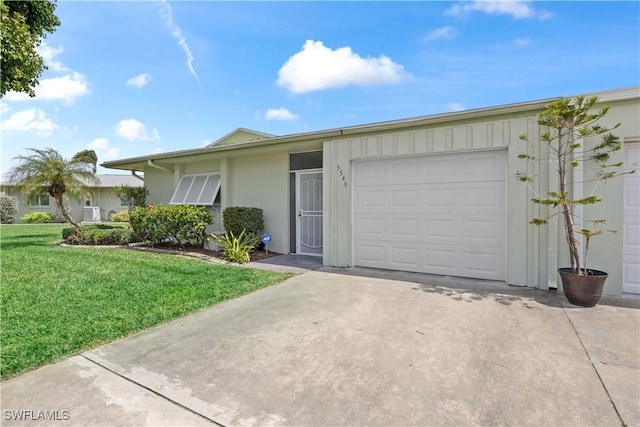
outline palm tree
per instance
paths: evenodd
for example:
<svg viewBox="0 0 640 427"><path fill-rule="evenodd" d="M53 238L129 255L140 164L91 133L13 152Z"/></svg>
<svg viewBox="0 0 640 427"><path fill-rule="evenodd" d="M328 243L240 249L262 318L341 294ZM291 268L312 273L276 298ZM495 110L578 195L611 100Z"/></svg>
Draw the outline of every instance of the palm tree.
<svg viewBox="0 0 640 427"><path fill-rule="evenodd" d="M13 158L20 163L10 170L7 177L10 182L18 187L29 199L42 193L44 188L55 201L58 209L63 218L73 226L77 226L76 222L72 219L64 203L63 195L67 193L80 201L83 196L91 194L87 184L97 184L100 180L95 176L97 157L93 150L85 150L78 153L69 160L65 159L53 148L38 149L34 148L26 148L33 154L29 155L20 155Z"/></svg>

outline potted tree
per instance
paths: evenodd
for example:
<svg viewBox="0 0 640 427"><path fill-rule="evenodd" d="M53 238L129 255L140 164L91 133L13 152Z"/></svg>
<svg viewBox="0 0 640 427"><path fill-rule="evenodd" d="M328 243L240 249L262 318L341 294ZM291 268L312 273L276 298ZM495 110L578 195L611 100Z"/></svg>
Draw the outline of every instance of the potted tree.
<svg viewBox="0 0 640 427"><path fill-rule="evenodd" d="M622 163L609 163L610 154L622 148L619 138L610 132L621 124L608 128L597 123L610 111L608 106L594 108L600 99L596 96L590 97L579 96L572 99L560 99L549 103L537 117L538 124L547 130L539 136L539 144L531 142L525 134L519 138L532 146L531 153L544 153L539 157L528 154L520 154L518 158L530 161L549 161L549 173L557 172L557 186L553 191L551 187L546 195L533 198L531 202L551 208L548 216L541 218L535 218L530 222L538 226L547 224L550 219L560 216L563 221L565 236L568 247L571 267L558 269L566 298L573 304L589 307L595 306L600 299L608 273L598 270L592 269L587 265L590 240L604 231L599 227L605 223L605 219L587 219L582 217L581 206L599 203L603 200L593 194L585 196L573 191L576 184L580 186L589 181L595 182L612 178L631 172L623 172ZM532 182L535 177L519 173L519 180L526 183ZM595 136L600 137L595 141L586 139ZM549 183L556 182L550 178ZM579 178L584 174L585 179Z"/></svg>

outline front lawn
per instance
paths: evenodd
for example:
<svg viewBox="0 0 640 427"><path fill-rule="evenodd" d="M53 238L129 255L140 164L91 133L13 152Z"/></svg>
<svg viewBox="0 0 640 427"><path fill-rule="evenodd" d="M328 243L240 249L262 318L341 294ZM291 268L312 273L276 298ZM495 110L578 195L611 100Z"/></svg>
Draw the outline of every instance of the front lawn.
<svg viewBox="0 0 640 427"><path fill-rule="evenodd" d="M90 248L65 248L54 245L61 240L61 230L67 226L58 224L37 225L0 225L1 296L0 360L1 378L6 379L45 364L131 334L197 310L284 280L291 275L215 264L184 257L122 249Z"/></svg>

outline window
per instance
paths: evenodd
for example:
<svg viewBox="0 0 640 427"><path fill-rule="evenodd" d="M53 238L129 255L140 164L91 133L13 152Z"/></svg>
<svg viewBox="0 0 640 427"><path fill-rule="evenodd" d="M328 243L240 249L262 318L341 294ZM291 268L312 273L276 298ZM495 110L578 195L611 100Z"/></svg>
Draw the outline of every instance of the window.
<svg viewBox="0 0 640 427"><path fill-rule="evenodd" d="M32 197L29 202L30 206L35 207L39 206L42 207L46 207L50 206L50 198L48 194L41 194Z"/></svg>
<svg viewBox="0 0 640 427"><path fill-rule="evenodd" d="M123 207L128 207L128 196L124 195L123 195L121 196L120 197L120 206Z"/></svg>
<svg viewBox="0 0 640 427"><path fill-rule="evenodd" d="M186 204L212 206L220 190L220 174L190 174L182 176L174 193L169 204L175 205L180 204Z"/></svg>

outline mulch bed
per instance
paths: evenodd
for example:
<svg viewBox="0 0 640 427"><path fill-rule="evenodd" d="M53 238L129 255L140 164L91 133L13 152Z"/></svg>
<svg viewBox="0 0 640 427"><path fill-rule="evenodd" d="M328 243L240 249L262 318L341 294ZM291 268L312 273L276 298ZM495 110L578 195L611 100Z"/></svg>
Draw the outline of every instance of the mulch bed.
<svg viewBox="0 0 640 427"><path fill-rule="evenodd" d="M215 251L195 246L175 244L163 244L154 246L155 249L160 249L174 251L181 253L197 253L209 257L223 259L221 251ZM251 262L258 261L280 255L281 254L270 251L267 253L263 250L254 250L251 254Z"/></svg>

